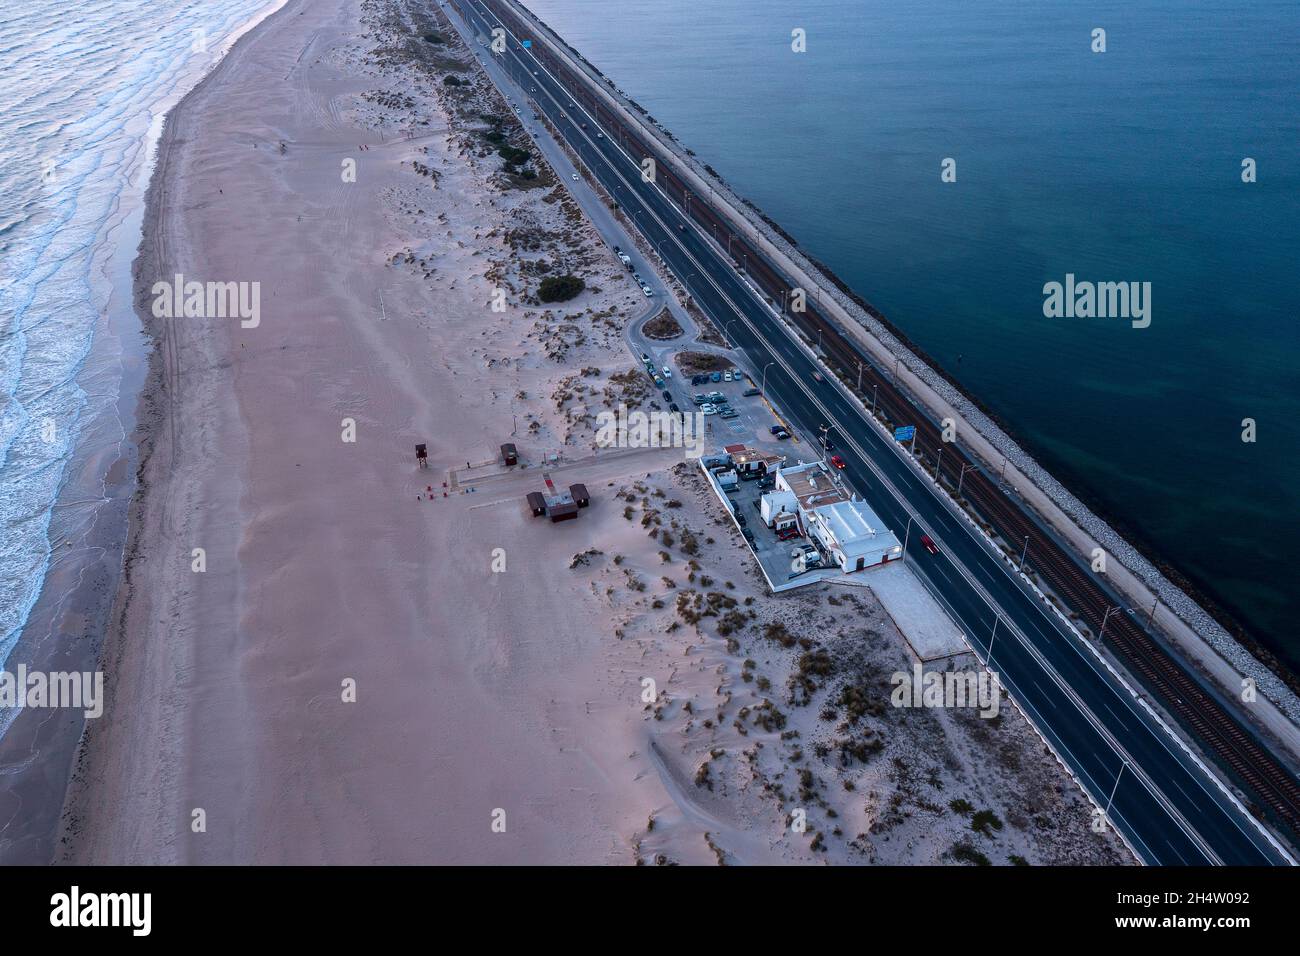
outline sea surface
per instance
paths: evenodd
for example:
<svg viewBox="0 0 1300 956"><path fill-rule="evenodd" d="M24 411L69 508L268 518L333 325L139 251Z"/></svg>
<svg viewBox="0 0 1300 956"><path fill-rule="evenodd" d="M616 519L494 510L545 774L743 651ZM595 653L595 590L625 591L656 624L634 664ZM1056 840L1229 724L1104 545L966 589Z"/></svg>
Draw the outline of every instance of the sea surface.
<svg viewBox="0 0 1300 956"><path fill-rule="evenodd" d="M134 402L135 395L122 395L122 359L117 342L95 341L111 319L130 327L129 267L139 240L139 215L152 152L165 110L202 77L243 29L277 5L264 0L99 0L90 4L61 0L0 0L0 666L9 657L39 596L52 560L51 520L58 506L93 513L96 495L76 485L74 501L61 501L92 425L98 443L113 442L118 401ZM93 525L92 516L63 524ZM119 423L115 440L125 438Z"/></svg>
<svg viewBox="0 0 1300 956"><path fill-rule="evenodd" d="M999 416L1039 461L1151 553L1172 563L1296 670L1300 670L1300 19L1295 0L906 0L657 0L652 4L578 0L528 0L531 9L709 164L885 315ZM1044 317L1044 285L1069 275L1092 282L1151 282L1151 324L1141 329L1122 319ZM941 182L941 163L956 160L956 182ZM806 53L791 52L794 29L806 31ZM1246 158L1256 161L1257 182L1242 182ZM1106 52L1091 51L1096 28L1105 29ZM1243 442L1244 419L1255 421L1256 442Z"/></svg>

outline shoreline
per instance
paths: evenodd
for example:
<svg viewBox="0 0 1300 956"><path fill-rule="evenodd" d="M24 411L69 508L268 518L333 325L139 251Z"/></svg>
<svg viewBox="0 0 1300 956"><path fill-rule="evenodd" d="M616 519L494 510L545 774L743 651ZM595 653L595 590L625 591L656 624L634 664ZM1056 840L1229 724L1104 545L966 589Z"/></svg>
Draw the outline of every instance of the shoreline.
<svg viewBox="0 0 1300 956"><path fill-rule="evenodd" d="M144 231L162 121L206 76L219 67L231 47L287 1L271 0L227 36L219 59L181 80L150 107L155 121L131 147L138 156L126 189L118 196L88 265L92 287L103 288L103 300L89 352L76 380L88 393L112 391L114 396L81 425L82 433L66 467L49 525L50 557L34 603L4 667L49 671L92 671L100 659L124 575L137 495L140 442L150 427L141 418L154 350L136 308L133 273ZM86 724L80 712L23 710L13 715L0 732L0 771L8 784L0 802L0 863L24 865L48 863L55 849L59 821ZM42 808L36 813L22 811L31 805Z"/></svg>

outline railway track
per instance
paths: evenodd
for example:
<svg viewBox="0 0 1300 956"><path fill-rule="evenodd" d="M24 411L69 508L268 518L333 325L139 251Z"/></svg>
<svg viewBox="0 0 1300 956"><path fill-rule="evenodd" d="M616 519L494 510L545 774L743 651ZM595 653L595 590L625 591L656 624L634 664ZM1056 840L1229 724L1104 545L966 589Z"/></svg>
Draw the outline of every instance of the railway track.
<svg viewBox="0 0 1300 956"><path fill-rule="evenodd" d="M891 377L810 301L804 312L785 315L810 340L819 343L825 360L865 400L867 395L889 425L916 425L915 450L952 489L961 486L962 496L995 533L1008 543L1028 542L1028 561L1052 593L1099 634L1105 622L1104 642L1157 702L1200 740L1211 757L1253 798L1249 809L1258 816L1272 819L1300 837L1300 783L1201 683L1128 613L1106 614L1115 605L1091 573L994 481L977 461L951 442L943 443L939 425L897 387ZM709 204L679 178L659 147L612 110L589 88L590 79L573 71L540 43L531 51L600 124L633 155L656 157L656 181L687 217L701 226L771 301L783 303L794 287ZM498 0L486 3L516 34L527 35L533 28Z"/></svg>

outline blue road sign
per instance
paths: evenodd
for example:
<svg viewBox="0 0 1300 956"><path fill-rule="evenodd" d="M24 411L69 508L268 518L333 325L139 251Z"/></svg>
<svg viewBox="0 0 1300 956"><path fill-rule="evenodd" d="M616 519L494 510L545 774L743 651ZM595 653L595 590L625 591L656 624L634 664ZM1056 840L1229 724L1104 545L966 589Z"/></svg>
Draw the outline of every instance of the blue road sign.
<svg viewBox="0 0 1300 956"><path fill-rule="evenodd" d="M531 48L532 41L529 39L523 39L522 44L523 48L527 49Z"/></svg>
<svg viewBox="0 0 1300 956"><path fill-rule="evenodd" d="M915 434L915 426L910 425L896 428L894 432L894 436L897 441L907 441L912 439Z"/></svg>

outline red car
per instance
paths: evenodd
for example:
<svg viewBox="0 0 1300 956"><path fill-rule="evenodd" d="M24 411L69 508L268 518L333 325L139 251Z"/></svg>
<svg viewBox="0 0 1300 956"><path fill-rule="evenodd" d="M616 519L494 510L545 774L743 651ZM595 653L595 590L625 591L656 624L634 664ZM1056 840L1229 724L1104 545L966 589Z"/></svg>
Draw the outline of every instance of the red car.
<svg viewBox="0 0 1300 956"><path fill-rule="evenodd" d="M844 469L846 465L842 457L837 454L836 455L832 455L830 461L837 469Z"/></svg>
<svg viewBox="0 0 1300 956"><path fill-rule="evenodd" d="M939 549L928 535L922 535L921 540L922 545L931 555L939 555Z"/></svg>
<svg viewBox="0 0 1300 956"><path fill-rule="evenodd" d="M776 536L779 541L787 541L800 536L800 532L795 527L792 527L781 530Z"/></svg>

